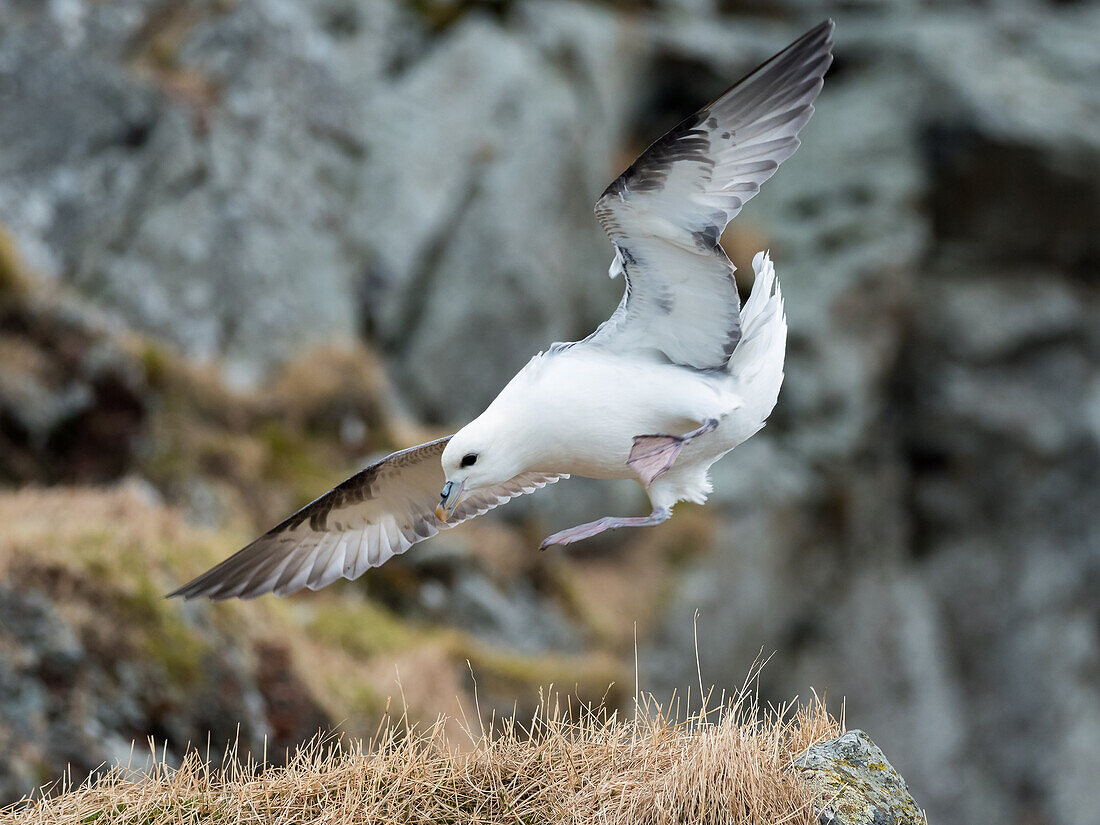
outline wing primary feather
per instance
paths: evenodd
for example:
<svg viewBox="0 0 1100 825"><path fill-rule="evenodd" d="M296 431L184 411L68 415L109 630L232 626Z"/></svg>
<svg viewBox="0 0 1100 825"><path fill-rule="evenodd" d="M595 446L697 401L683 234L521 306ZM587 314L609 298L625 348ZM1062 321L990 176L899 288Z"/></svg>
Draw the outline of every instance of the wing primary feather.
<svg viewBox="0 0 1100 825"><path fill-rule="evenodd" d="M312 590L318 590L330 584L341 576L343 565L343 555L349 538L347 534L340 534L325 561L324 566L319 569L315 568L314 574L307 581L306 587Z"/></svg>
<svg viewBox="0 0 1100 825"><path fill-rule="evenodd" d="M325 534L321 541L321 545L316 552L316 557L306 584L310 589L317 589L340 544L341 534Z"/></svg>

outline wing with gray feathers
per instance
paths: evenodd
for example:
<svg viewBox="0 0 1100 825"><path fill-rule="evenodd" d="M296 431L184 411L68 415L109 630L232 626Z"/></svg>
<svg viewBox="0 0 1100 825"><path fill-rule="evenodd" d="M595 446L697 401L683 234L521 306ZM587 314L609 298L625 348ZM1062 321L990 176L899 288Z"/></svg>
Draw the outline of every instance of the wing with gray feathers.
<svg viewBox="0 0 1100 825"><path fill-rule="evenodd" d="M369 466L302 509L229 558L169 595L190 598L205 596L215 599L251 598L272 592L283 596L307 587L316 591L341 577L354 579L420 541L481 514L520 495L529 493L566 476L524 473L503 485L469 496L458 505L450 521L441 522L434 513L445 478L440 459L450 436L397 452Z"/></svg>
<svg viewBox="0 0 1100 825"><path fill-rule="evenodd" d="M703 369L723 367L740 339L739 302L732 265L718 242L726 225L799 145L798 133L809 119L831 58L833 23L827 20L755 70L709 105L685 120L647 149L602 195L595 205L595 214L617 250L609 275L625 274L625 294L615 314L583 343L630 351L658 351L675 363Z"/></svg>

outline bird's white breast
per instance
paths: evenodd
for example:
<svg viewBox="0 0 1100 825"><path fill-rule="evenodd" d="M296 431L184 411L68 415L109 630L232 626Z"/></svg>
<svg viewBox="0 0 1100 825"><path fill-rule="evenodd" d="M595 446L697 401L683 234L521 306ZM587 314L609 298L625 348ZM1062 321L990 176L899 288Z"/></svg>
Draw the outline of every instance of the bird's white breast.
<svg viewBox="0 0 1100 825"><path fill-rule="evenodd" d="M635 435L654 433L683 433L696 427L701 420L724 415L738 401L730 392L730 380L669 364L576 348L537 357L513 379L487 411L509 422L510 427L525 428L525 438L535 445L539 455L532 457L542 471L564 472L598 478L634 478L626 463Z"/></svg>

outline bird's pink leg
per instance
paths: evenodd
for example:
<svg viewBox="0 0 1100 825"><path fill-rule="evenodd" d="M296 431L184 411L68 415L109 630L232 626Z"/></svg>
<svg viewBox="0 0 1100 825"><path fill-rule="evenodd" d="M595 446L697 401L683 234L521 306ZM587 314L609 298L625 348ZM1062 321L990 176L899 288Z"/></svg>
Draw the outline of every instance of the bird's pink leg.
<svg viewBox="0 0 1100 825"><path fill-rule="evenodd" d="M567 545L574 542L589 538L605 531L628 527L644 527L657 525L668 519L671 515L671 508L660 508L653 511L648 517L604 517L595 521L580 525L557 532L543 540L540 546L540 551L555 545Z"/></svg>
<svg viewBox="0 0 1100 825"><path fill-rule="evenodd" d="M712 431L718 426L718 419L708 419L699 428L681 436L658 434L636 436L627 464L636 471L646 487L670 469L684 446L694 439ZM555 545L565 545L592 537L606 531L627 527L645 527L659 524L671 517L671 508L658 508L646 517L606 517L558 532L544 539L540 546L540 551Z"/></svg>
<svg viewBox="0 0 1100 825"><path fill-rule="evenodd" d="M646 487L672 467L684 446L694 439L712 431L718 426L718 419L708 419L702 426L681 436L662 434L639 435L634 437L633 444L627 463L637 474Z"/></svg>

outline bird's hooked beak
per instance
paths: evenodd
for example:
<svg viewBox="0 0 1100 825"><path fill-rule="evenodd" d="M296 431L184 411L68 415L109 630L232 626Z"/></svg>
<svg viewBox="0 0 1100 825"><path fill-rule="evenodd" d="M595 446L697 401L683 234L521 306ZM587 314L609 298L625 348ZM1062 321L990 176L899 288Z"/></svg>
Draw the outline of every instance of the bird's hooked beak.
<svg viewBox="0 0 1100 825"><path fill-rule="evenodd" d="M453 514L463 495L466 480L457 483L448 480L441 491L441 500L436 509L436 516L440 521L445 522L449 520Z"/></svg>

